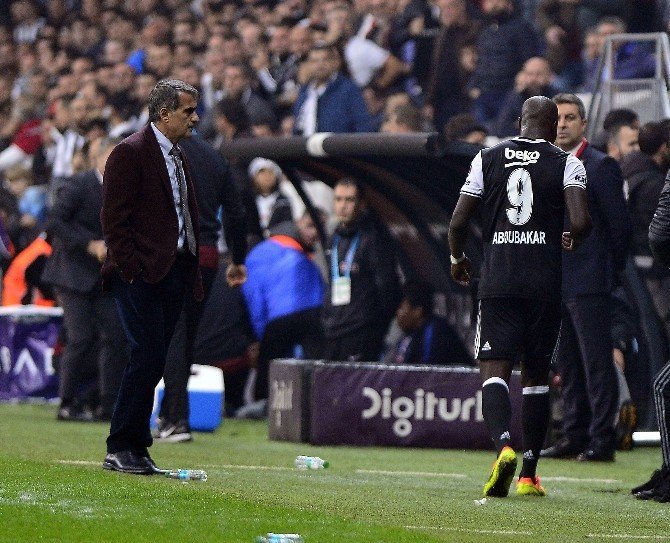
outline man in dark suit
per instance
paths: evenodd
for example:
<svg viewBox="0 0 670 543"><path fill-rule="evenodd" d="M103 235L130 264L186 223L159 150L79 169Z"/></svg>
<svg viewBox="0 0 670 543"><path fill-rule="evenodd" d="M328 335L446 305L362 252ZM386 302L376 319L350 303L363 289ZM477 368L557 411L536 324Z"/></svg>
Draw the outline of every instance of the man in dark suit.
<svg viewBox="0 0 670 543"><path fill-rule="evenodd" d="M559 94L553 98L559 109L559 121L556 145L580 158L584 164L588 179L587 192L593 225L592 233L577 250L563 255L563 294L561 335L554 361L562 381L564 439L541 453L544 457L576 457L582 461L613 461L615 452L615 421L618 403L618 386L612 351L611 329L612 323L611 294L618 276L624 270L630 232L630 224L623 193L623 181L620 167L615 160L590 146L584 137L586 126L586 115L583 103L574 94Z"/></svg>
<svg viewBox="0 0 670 543"><path fill-rule="evenodd" d="M203 292L198 260L198 214L194 188L188 166L177 143L184 137L189 137L198 119L197 110L198 90L180 80L162 80L157 83L149 97L149 124L120 143L111 154L106 165L103 187L102 226L108 253L103 268L103 288L111 288L131 347L130 361L125 371L111 423L103 468L136 474L150 474L158 471L148 452L152 439L149 425L155 388L163 374L167 349L186 297L202 300ZM237 266L234 273L239 281L244 278L244 269Z"/></svg>
<svg viewBox="0 0 670 543"><path fill-rule="evenodd" d="M246 250L246 226L245 209L226 160L197 134L180 144L188 162L193 178L199 213L200 239L199 259L205 299L200 303L191 298L187 299L168 351L166 367L164 372L165 390L159 414L158 427L153 437L163 442L174 443L192 440L189 424L189 409L187 387L193 356L195 337L202 312L217 273L219 258L217 243L221 225L218 215L219 208L223 207L224 228L227 244L231 251L233 263L244 261ZM227 281L230 287L235 285L235 273L238 268L234 263L227 267Z"/></svg>
<svg viewBox="0 0 670 543"><path fill-rule="evenodd" d="M113 296L100 290L100 264L104 259L107 251L102 236L100 217L102 202L102 180L106 160L118 141L111 139L101 139L91 149L93 169L69 178L57 195L47 227L53 238L53 252L42 273L42 280L56 287L58 300L63 309L64 324L67 331L67 345L60 364L59 383L61 404L57 415L59 420L110 420L123 372L128 360L128 346L116 309ZM100 398L100 404L93 414L85 410L77 398L77 390L84 376L90 373L89 362L91 358L96 358Z"/></svg>

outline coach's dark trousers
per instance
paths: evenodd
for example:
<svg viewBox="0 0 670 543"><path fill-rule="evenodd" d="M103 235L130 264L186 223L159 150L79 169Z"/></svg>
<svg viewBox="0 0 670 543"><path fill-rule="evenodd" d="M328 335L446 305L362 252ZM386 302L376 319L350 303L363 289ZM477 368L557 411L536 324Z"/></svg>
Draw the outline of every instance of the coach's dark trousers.
<svg viewBox="0 0 670 543"><path fill-rule="evenodd" d="M188 424L189 414L189 408L187 387L190 374L190 369L193 359L194 345L200 320L213 283L218 271L213 268L201 267L201 271L204 296L203 301L198 302L191 296L186 298L181 315L178 322L168 349L167 358L164 373L165 390L160 409L159 417L176 424L183 420Z"/></svg>
<svg viewBox="0 0 670 543"><path fill-rule="evenodd" d="M179 256L166 276L157 283L148 284L139 277L129 284L117 279L112 286L112 291L123 326L131 348L130 360L123 377L111 423L110 434L107 440L107 453L132 450L143 457L151 443L150 422L155 388L163 375L168 346L183 307L187 278L185 257Z"/></svg>
<svg viewBox="0 0 670 543"><path fill-rule="evenodd" d="M581 447L609 451L615 448L614 424L618 403L618 387L612 352L611 327L611 301L608 295L587 295L564 300L562 306L562 320L560 337L555 359L555 363L561 376L564 411L563 416L563 427L565 435L572 444Z"/></svg>

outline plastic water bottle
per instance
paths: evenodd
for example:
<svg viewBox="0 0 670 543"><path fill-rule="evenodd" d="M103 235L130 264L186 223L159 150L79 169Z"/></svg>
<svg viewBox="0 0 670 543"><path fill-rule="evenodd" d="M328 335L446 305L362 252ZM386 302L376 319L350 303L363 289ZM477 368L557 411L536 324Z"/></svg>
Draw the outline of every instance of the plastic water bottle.
<svg viewBox="0 0 670 543"><path fill-rule="evenodd" d="M256 539L256 543L304 543L303 539L300 535L296 534L283 534L269 533L264 536L258 536Z"/></svg>
<svg viewBox="0 0 670 543"><path fill-rule="evenodd" d="M315 469L321 469L329 467L329 462L318 457L299 455L295 460L295 467L302 470Z"/></svg>
<svg viewBox="0 0 670 543"><path fill-rule="evenodd" d="M204 470L184 469L179 469L175 470L171 470L166 472L166 477L176 479L183 481L200 481L204 482L207 481L207 474Z"/></svg>

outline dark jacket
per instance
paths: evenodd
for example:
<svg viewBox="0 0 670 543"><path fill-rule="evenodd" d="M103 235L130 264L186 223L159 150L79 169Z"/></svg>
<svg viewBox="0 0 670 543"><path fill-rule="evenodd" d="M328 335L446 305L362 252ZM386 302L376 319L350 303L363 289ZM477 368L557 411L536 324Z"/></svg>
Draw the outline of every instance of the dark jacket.
<svg viewBox="0 0 670 543"><path fill-rule="evenodd" d="M245 211L238 188L232 178L229 166L225 158L201 137L196 134L184 140L179 144L189 163L194 182L199 213L200 241L202 246L216 247L221 226L218 215L219 207L223 207L223 222L227 245L231 251L233 260L237 264L243 263L246 253L246 224Z"/></svg>
<svg viewBox="0 0 670 543"><path fill-rule="evenodd" d="M629 248L630 222L623 194L623 181L619 165L614 159L587 145L581 157L587 173L587 191L589 210L593 224L592 232L575 251L563 251L563 297L568 298L592 294L610 294L615 284L616 276L624 267Z"/></svg>
<svg viewBox="0 0 670 543"><path fill-rule="evenodd" d="M521 69L525 61L534 56L538 56L540 52L540 41L531 24L522 17L514 15L508 15L497 19L489 18L477 41L478 61L471 82L471 86L485 91L493 90L498 91L506 91L513 88L515 76Z"/></svg>
<svg viewBox="0 0 670 543"><path fill-rule="evenodd" d="M665 174L650 156L639 151L635 151L624 157L621 163L622 173L628 185L628 207L631 215L632 237L632 250L635 255L651 256L648 240L649 226L654 215L665 180Z"/></svg>
<svg viewBox="0 0 670 543"><path fill-rule="evenodd" d="M248 279L242 288L256 337L260 341L268 324L273 320L309 309L321 307L324 295L324 284L318 267L314 264L298 241L293 237L286 235L274 235L268 239L257 245L250 252L246 260Z"/></svg>
<svg viewBox="0 0 670 543"><path fill-rule="evenodd" d="M362 132L372 132L372 121L366 106L361 89L352 81L340 73L336 78L327 84L325 92L318 98L317 113L317 132L353 133ZM292 111L296 119L295 134L301 134L298 124L302 107L308 97L308 85L302 85Z"/></svg>
<svg viewBox="0 0 670 543"><path fill-rule="evenodd" d="M126 282L142 274L147 283L156 283L168 274L177 257L178 220L166 163L150 123L143 129L125 139L114 148L107 161L104 176L101 218L104 237L108 248L107 257L102 269L103 287L116 275ZM197 203L188 161L184 159L184 168L187 185L188 205L198 245L199 231ZM200 301L203 296L202 282L197 260L193 257L189 272L194 296Z"/></svg>
<svg viewBox="0 0 670 543"><path fill-rule="evenodd" d="M460 59L463 49L468 46L475 46L481 27L480 22L470 18L463 24L458 24L450 27L442 26L436 39L432 51L429 78L426 91L426 103L434 107L434 121L438 131L452 115L469 111L470 106L470 99L467 94L467 87L469 75L463 68Z"/></svg>
<svg viewBox="0 0 670 543"><path fill-rule="evenodd" d="M494 127L495 135L501 138L518 135L519 131L519 127L518 120L521 115L522 106L527 99L533 96L545 96L550 97L555 95L558 91L550 86L548 86L541 89L537 92L530 92L526 90L519 92L515 90L510 90L507 94L496 119Z"/></svg>
<svg viewBox="0 0 670 543"><path fill-rule="evenodd" d="M365 218L358 223L348 228L337 227L334 238L329 243L327 260L330 269L330 256L334 246L334 239L339 235L338 254L338 262L341 273L345 266L345 256L356 235L360 233L360 242L355 252L351 269L351 303L345 305L333 306L330 289L326 292L324 308L324 326L326 337L330 339L337 338L370 326L383 335L394 315L401 296L392 242L386 234L377 228L369 218Z"/></svg>
<svg viewBox="0 0 670 543"><path fill-rule="evenodd" d="M58 193L47 226L47 231L51 234L53 251L46 264L42 274L42 279L53 286L79 293L89 293L100 286L100 264L97 259L87 252L87 248L90 241L102 239L102 226L100 220L100 213L102 205L102 185L95 170L90 170L66 179Z"/></svg>

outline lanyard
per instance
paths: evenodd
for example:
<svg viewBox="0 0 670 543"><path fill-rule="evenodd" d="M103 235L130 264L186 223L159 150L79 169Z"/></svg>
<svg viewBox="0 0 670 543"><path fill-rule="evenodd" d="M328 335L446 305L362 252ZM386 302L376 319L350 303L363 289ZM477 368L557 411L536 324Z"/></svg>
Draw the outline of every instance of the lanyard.
<svg viewBox="0 0 670 543"><path fill-rule="evenodd" d="M350 277L351 269L353 262L354 256L360 241L360 233L357 233L349 247L345 257L344 277L348 278ZM341 236L337 235L334 238L334 244L331 253L331 275L334 280L340 277L339 270L339 250L338 252L340 237Z"/></svg>

